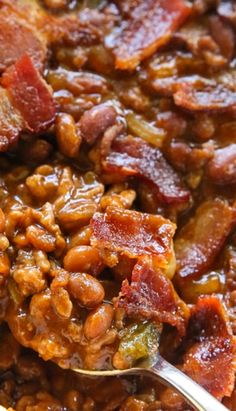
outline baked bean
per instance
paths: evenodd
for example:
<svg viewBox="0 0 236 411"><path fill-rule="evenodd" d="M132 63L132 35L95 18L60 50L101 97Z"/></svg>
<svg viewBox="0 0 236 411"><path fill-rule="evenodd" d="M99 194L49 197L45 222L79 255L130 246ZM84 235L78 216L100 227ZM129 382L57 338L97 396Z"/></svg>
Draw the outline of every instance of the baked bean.
<svg viewBox="0 0 236 411"><path fill-rule="evenodd" d="M24 356L20 356L15 367L15 369L18 375L26 381L38 378L41 378L41 381L44 376L44 372L43 367L41 363L38 359L28 355L29 356L25 355Z"/></svg>
<svg viewBox="0 0 236 411"><path fill-rule="evenodd" d="M103 301L105 294L104 289L100 283L97 279L88 274L82 273L76 273L71 275L68 285L68 289L70 294L84 306L88 308L92 308L97 306Z"/></svg>
<svg viewBox="0 0 236 411"><path fill-rule="evenodd" d="M136 197L136 195L135 191L130 189L131 190L124 190L118 194L114 193L110 194L111 195L106 195L102 197L100 205L102 210L105 210L108 206L112 206L121 208L125 208L130 209Z"/></svg>
<svg viewBox="0 0 236 411"><path fill-rule="evenodd" d="M10 261L8 255L7 256L6 252L0 252L0 275L7 276L9 275L10 269Z"/></svg>
<svg viewBox="0 0 236 411"><path fill-rule="evenodd" d="M5 228L5 215L1 208L0 209L0 233L4 232Z"/></svg>
<svg viewBox="0 0 236 411"><path fill-rule="evenodd" d="M29 242L27 238L26 239L26 235L22 233L18 233L20 234L15 235L13 239L13 243L15 244L18 249L20 249L28 246Z"/></svg>
<svg viewBox="0 0 236 411"><path fill-rule="evenodd" d="M60 9L66 7L68 3L68 0L43 0L44 4L49 8L54 9Z"/></svg>
<svg viewBox="0 0 236 411"><path fill-rule="evenodd" d="M55 250L55 245L56 241L55 237L42 228L32 225L26 228L26 236L29 242L37 249L43 250L43 251L47 252L51 252Z"/></svg>
<svg viewBox="0 0 236 411"><path fill-rule="evenodd" d="M112 323L114 312L113 308L111 305L107 304L102 304L101 306L96 309L96 310L89 314L85 321L84 326L84 333L86 337L86 338L91 339L99 337L106 333L106 332L110 327Z"/></svg>
<svg viewBox="0 0 236 411"><path fill-rule="evenodd" d="M71 411L77 411L81 409L81 405L83 401L83 397L79 391L77 390L71 390L67 392L64 399L64 403L65 407Z"/></svg>
<svg viewBox="0 0 236 411"><path fill-rule="evenodd" d="M90 226L85 226L80 229L74 234L69 238L69 242L68 247L71 248L77 246L85 245L89 245L90 243L90 239L92 231Z"/></svg>
<svg viewBox="0 0 236 411"><path fill-rule="evenodd" d="M0 251L5 251L9 246L9 242L6 236L2 234L0 234Z"/></svg>
<svg viewBox="0 0 236 411"><path fill-rule="evenodd" d="M119 352L116 352L113 357L113 367L120 370L126 369L131 367L132 366L132 362L128 359L123 357Z"/></svg>
<svg viewBox="0 0 236 411"><path fill-rule="evenodd" d="M74 96L79 97L83 94L89 95L89 94L97 100L96 97L98 95L107 93L107 82L103 77L96 74L83 71L70 71L60 67L59 69L55 70L50 70L47 77L47 80L52 87L54 91L63 90L71 92ZM90 107L86 107L87 110Z"/></svg>
<svg viewBox="0 0 236 411"><path fill-rule="evenodd" d="M48 259L47 254L43 251L39 250L35 250L33 253L33 254L35 261L36 266L39 268L42 273L47 273L50 269L50 263Z"/></svg>
<svg viewBox="0 0 236 411"><path fill-rule="evenodd" d="M14 411L13 408L9 408L12 404L13 401L12 400L10 396L1 391L0 392L0 403L3 405L0 405L0 411Z"/></svg>
<svg viewBox="0 0 236 411"><path fill-rule="evenodd" d="M106 129L115 124L116 119L117 115L116 111L113 106L111 106L104 104L100 104L86 111L82 116L80 120L79 125L81 130L82 138L89 144L93 144L106 130Z"/></svg>
<svg viewBox="0 0 236 411"><path fill-rule="evenodd" d="M26 395L25 395L18 400L16 404L16 411L25 411L30 408L29 407L33 406L35 402L34 400L34 396Z"/></svg>
<svg viewBox="0 0 236 411"><path fill-rule="evenodd" d="M183 405L184 401L182 397L180 395L170 388L166 388L162 393L160 397L161 402L163 407L168 410L173 411L183 410Z"/></svg>
<svg viewBox="0 0 236 411"><path fill-rule="evenodd" d="M82 272L89 273L96 276L101 272L103 268L103 264L101 258L97 249L93 247L84 245L82 246L77 246L70 249L65 256L64 261L64 267L67 271L74 272Z"/></svg>
<svg viewBox="0 0 236 411"><path fill-rule="evenodd" d="M87 50L84 50L84 48L79 46L74 49L74 48L60 46L56 51L56 58L58 62L62 65L66 65L68 67L72 69L77 68L75 69L80 69L86 63L87 59ZM63 96L63 91L62 94Z"/></svg>
<svg viewBox="0 0 236 411"><path fill-rule="evenodd" d="M68 318L71 316L72 308L72 304L68 293L66 289L60 288L58 288L52 292L52 303L55 310L57 314L63 318Z"/></svg>
<svg viewBox="0 0 236 411"><path fill-rule="evenodd" d="M82 407L82 411L94 411L96 409L96 405L94 400L92 398L88 397L84 402Z"/></svg>
<svg viewBox="0 0 236 411"><path fill-rule="evenodd" d="M120 411L144 411L148 409L148 404L143 401L133 397L129 397L124 403L122 406Z"/></svg>
<svg viewBox="0 0 236 411"><path fill-rule="evenodd" d="M81 138L78 127L76 128L75 122L72 116L64 113L57 116L55 127L56 136L59 149L63 155L72 158L78 155L81 142Z"/></svg>

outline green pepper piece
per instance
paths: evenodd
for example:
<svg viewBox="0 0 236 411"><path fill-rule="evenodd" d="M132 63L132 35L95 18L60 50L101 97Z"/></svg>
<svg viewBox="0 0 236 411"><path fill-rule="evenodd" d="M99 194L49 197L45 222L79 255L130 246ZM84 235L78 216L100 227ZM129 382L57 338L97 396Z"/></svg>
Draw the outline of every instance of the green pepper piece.
<svg viewBox="0 0 236 411"><path fill-rule="evenodd" d="M136 323L129 326L122 332L121 336L121 340L119 345L118 350L114 357L113 364L115 368L127 368L131 366L139 360L144 359L157 352L158 351L159 343L160 330L155 324L148 322L142 323Z"/></svg>

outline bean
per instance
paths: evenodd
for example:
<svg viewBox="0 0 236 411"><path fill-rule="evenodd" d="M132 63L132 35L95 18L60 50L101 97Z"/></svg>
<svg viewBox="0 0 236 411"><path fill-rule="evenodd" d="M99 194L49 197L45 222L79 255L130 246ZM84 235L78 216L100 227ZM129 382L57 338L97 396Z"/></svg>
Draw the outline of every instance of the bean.
<svg viewBox="0 0 236 411"><path fill-rule="evenodd" d="M0 251L5 251L9 246L9 242L6 236L2 234L0 234Z"/></svg>
<svg viewBox="0 0 236 411"><path fill-rule="evenodd" d="M42 250L46 252L51 252L55 250L56 242L56 241L55 237L42 228L32 225L26 228L26 237L31 244L37 249Z"/></svg>
<svg viewBox="0 0 236 411"><path fill-rule="evenodd" d="M25 411L28 407L32 409L33 406L35 402L33 395L24 395L18 400L15 407L16 411Z"/></svg>
<svg viewBox="0 0 236 411"><path fill-rule="evenodd" d="M177 393L170 388L166 388L161 394L160 399L162 404L165 408L166 409L172 409L178 410L183 408L183 398Z"/></svg>
<svg viewBox="0 0 236 411"><path fill-rule="evenodd" d="M64 406L65 404L66 408L72 411L79 411L77 410L81 409L81 405L83 401L83 398L80 392L76 390L73 389L69 391L65 394L64 402Z"/></svg>
<svg viewBox="0 0 236 411"><path fill-rule="evenodd" d="M85 226L78 230L75 234L71 235L70 240L69 238L69 243L68 247L71 248L81 245L89 245L90 243L90 239L92 231L90 226Z"/></svg>
<svg viewBox="0 0 236 411"><path fill-rule="evenodd" d="M116 110L112 106L101 104L96 106L85 112L82 116L80 120L80 126L82 137L87 143L92 144L106 131L106 129L115 124L116 119L117 115Z"/></svg>
<svg viewBox="0 0 236 411"><path fill-rule="evenodd" d="M147 403L139 399L135 398L131 396L126 400L122 406L121 410L124 411L132 410L133 411L144 411L148 409L148 407ZM160 409L158 408L160 407L156 408L154 409Z"/></svg>
<svg viewBox="0 0 236 411"><path fill-rule="evenodd" d="M86 338L91 339L99 337L105 334L106 332L110 327L112 323L114 312L113 308L111 305L107 304L103 304L100 306L95 310L89 314L85 321L84 326L84 333L86 337Z"/></svg>
<svg viewBox="0 0 236 411"><path fill-rule="evenodd" d="M87 397L84 402L82 407L82 411L94 411L96 407L95 403L93 399L89 397Z"/></svg>
<svg viewBox="0 0 236 411"><path fill-rule="evenodd" d="M80 134L78 128L76 128L75 122L72 116L64 113L57 116L56 125L56 130L55 128L56 133L57 141L59 148L62 154L68 157L72 158L77 156L79 151L81 140Z"/></svg>
<svg viewBox="0 0 236 411"><path fill-rule="evenodd" d="M52 304L54 309L59 316L66 319L70 318L73 306L72 305L69 294L66 289L61 288L57 288L52 294Z"/></svg>
<svg viewBox="0 0 236 411"><path fill-rule="evenodd" d="M0 252L0 275L7 276L9 275L10 269L10 261L8 255L4 252Z"/></svg>
<svg viewBox="0 0 236 411"><path fill-rule="evenodd" d="M5 229L5 216L1 208L0 209L0 233L3 233Z"/></svg>
<svg viewBox="0 0 236 411"><path fill-rule="evenodd" d="M49 8L54 9L58 9L66 7L68 3L68 0L44 0L44 4Z"/></svg>
<svg viewBox="0 0 236 411"><path fill-rule="evenodd" d="M84 245L85 246L77 246L70 249L65 256L64 261L64 266L65 270L72 272L81 272L90 273L95 276L99 274L103 268L103 264L97 249L93 247Z"/></svg>
<svg viewBox="0 0 236 411"><path fill-rule="evenodd" d="M104 289L100 283L97 279L88 274L82 273L74 273L71 277L68 284L68 289L70 294L84 306L88 308L92 308L97 306L103 301L105 294Z"/></svg>

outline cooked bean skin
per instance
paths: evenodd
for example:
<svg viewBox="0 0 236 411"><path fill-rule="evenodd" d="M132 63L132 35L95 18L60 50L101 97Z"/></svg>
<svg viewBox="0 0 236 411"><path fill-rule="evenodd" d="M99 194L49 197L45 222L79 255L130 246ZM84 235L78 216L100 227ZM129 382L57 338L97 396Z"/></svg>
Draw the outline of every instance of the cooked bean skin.
<svg viewBox="0 0 236 411"><path fill-rule="evenodd" d="M76 157L78 155L81 141L81 139L78 128L76 128L75 122L72 116L68 114L63 113L57 117L56 124L56 134L58 146L60 151L66 156L70 158Z"/></svg>
<svg viewBox="0 0 236 411"><path fill-rule="evenodd" d="M67 253L64 258L64 268L71 272L82 272L89 273L93 275L97 275L102 270L103 266L99 253L97 249L91 246L81 245L82 246L77 246L70 249Z"/></svg>
<svg viewBox="0 0 236 411"><path fill-rule="evenodd" d="M114 313L113 308L111 305L107 304L103 304L94 311L90 313L86 319L84 326L84 332L85 336L89 339L93 339L101 336L110 328L112 321Z"/></svg>
<svg viewBox="0 0 236 411"><path fill-rule="evenodd" d="M81 130L82 137L90 144L96 143L97 138L101 136L106 130L106 129L115 124L117 114L113 106L102 104L92 108L92 109L85 112L81 118L79 125Z"/></svg>
<svg viewBox="0 0 236 411"><path fill-rule="evenodd" d="M72 274L69 280L68 287L69 292L73 298L74 298L83 306L87 308L92 308L97 306L103 301L105 294L104 290L102 286L98 280L90 275L85 273L76 273Z"/></svg>

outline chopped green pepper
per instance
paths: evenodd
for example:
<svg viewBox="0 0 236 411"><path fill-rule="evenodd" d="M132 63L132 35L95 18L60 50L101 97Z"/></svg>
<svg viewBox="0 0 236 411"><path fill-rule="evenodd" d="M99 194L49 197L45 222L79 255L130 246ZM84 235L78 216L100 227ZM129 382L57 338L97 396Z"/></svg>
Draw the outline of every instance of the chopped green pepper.
<svg viewBox="0 0 236 411"><path fill-rule="evenodd" d="M160 330L155 324L148 322L140 323L133 324L127 327L121 334L121 340L118 349L117 353L115 354L113 363L114 367L122 369L131 367L135 362L141 359L144 359L157 352L158 351Z"/></svg>

